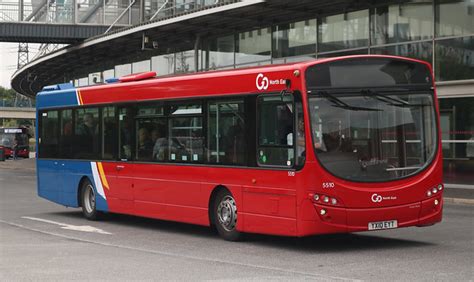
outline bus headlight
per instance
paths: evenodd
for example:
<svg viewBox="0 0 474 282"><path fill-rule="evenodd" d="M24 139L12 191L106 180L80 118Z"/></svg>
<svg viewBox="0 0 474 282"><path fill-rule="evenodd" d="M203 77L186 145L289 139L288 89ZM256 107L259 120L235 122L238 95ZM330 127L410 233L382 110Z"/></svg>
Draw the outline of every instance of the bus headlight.
<svg viewBox="0 0 474 282"><path fill-rule="evenodd" d="M341 201L337 198L336 197L323 194L317 194L309 193L308 196L309 199L314 203L326 205L340 206L341 205Z"/></svg>

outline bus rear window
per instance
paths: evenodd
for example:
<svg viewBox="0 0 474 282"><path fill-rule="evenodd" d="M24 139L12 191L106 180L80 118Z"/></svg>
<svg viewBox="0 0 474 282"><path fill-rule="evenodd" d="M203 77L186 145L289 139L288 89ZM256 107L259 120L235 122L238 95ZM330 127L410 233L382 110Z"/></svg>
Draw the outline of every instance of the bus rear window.
<svg viewBox="0 0 474 282"><path fill-rule="evenodd" d="M386 58L355 58L320 64L317 64L306 71L307 88L342 88L389 87L407 85L423 85L432 86L430 71L426 65L410 61Z"/></svg>

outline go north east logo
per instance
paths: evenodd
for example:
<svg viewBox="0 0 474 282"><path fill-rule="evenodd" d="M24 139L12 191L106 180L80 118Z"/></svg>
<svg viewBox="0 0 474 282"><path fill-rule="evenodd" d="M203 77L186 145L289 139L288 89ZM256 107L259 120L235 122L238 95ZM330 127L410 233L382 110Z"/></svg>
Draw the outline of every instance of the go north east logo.
<svg viewBox="0 0 474 282"><path fill-rule="evenodd" d="M377 194L373 194L371 197L372 202L376 203L380 203L381 202L384 200L395 200L398 198L395 196L390 196L382 197L382 196Z"/></svg>
<svg viewBox="0 0 474 282"><path fill-rule="evenodd" d="M267 90L270 84L271 85L285 85L285 81L286 80L282 79L269 80L268 77L264 76L264 74L260 73L259 73L256 78L256 86L258 90Z"/></svg>

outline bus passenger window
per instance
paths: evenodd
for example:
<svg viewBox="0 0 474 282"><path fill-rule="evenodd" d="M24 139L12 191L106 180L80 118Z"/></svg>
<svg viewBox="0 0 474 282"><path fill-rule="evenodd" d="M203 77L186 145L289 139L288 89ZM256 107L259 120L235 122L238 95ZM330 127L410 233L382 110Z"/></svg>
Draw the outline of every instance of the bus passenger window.
<svg viewBox="0 0 474 282"><path fill-rule="evenodd" d="M117 124L116 120L115 107L107 107L101 108L102 112L102 159L107 160L113 160L117 158Z"/></svg>
<svg viewBox="0 0 474 282"><path fill-rule="evenodd" d="M152 159L155 161L165 161L167 160L168 150L168 135L165 133L167 132L166 127L166 122L162 119L158 120L154 121L155 129L152 130L151 136L153 144Z"/></svg>
<svg viewBox="0 0 474 282"><path fill-rule="evenodd" d="M58 128L59 122L59 116L58 111L49 111L41 113L41 128L39 142L39 158L57 158L59 155L59 132Z"/></svg>
<svg viewBox="0 0 474 282"><path fill-rule="evenodd" d="M99 112L98 108L82 108L75 110L75 134L74 145L77 159L100 159L99 149L99 126L98 122L99 118Z"/></svg>
<svg viewBox="0 0 474 282"><path fill-rule="evenodd" d="M168 143L168 139L166 127L166 118L164 115L164 107L162 103L154 103L152 104L148 103L143 105L139 104L136 117L136 146L135 150L136 154L136 159L142 161L165 161Z"/></svg>
<svg viewBox="0 0 474 282"><path fill-rule="evenodd" d="M64 159L70 159L73 155L73 141L74 139L72 130L73 126L72 115L72 109L65 109L67 110L62 110L60 116L61 116L60 121L60 157Z"/></svg>
<svg viewBox="0 0 474 282"><path fill-rule="evenodd" d="M194 104L171 105L170 109L169 126L169 133L170 133L168 142L169 150L169 161L176 162L203 162L204 140L202 128L202 113L201 104Z"/></svg>
<svg viewBox="0 0 474 282"><path fill-rule="evenodd" d="M247 139L245 135L246 122L243 99L235 101L220 101L210 103L208 109L208 121L207 158L210 163L238 165L244 165L247 161Z"/></svg>
<svg viewBox="0 0 474 282"><path fill-rule="evenodd" d="M136 159L139 160L152 160L152 154L154 145L152 141L150 132L147 125L142 123L145 121L138 121L137 127L135 127L139 130L137 130L136 151L137 154ZM149 119L144 122L148 123L151 123Z"/></svg>
<svg viewBox="0 0 474 282"><path fill-rule="evenodd" d="M120 108L119 113L119 158L122 160L128 160L132 157L133 139L133 108L129 107L130 108Z"/></svg>
<svg viewBox="0 0 474 282"><path fill-rule="evenodd" d="M291 167L295 164L294 147L294 119L293 96L283 96L271 96L259 97L258 102L258 139L257 158L259 165L267 165Z"/></svg>

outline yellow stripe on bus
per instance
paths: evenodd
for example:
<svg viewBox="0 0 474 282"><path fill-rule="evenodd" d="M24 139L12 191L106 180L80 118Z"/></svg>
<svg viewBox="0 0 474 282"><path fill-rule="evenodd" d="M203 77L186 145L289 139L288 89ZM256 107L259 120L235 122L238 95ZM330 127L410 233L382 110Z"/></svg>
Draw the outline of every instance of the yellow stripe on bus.
<svg viewBox="0 0 474 282"><path fill-rule="evenodd" d="M79 89L77 89L77 93L79 98L79 101L80 105L83 105L83 102L81 94Z"/></svg>
<svg viewBox="0 0 474 282"><path fill-rule="evenodd" d="M103 167L101 162L97 162L97 165L99 173L102 183L105 188L109 189L109 186L104 172Z"/></svg>

